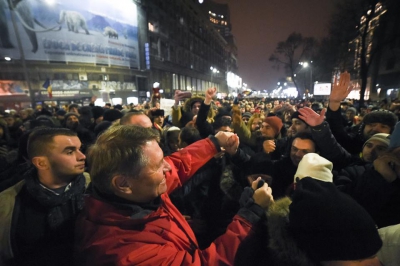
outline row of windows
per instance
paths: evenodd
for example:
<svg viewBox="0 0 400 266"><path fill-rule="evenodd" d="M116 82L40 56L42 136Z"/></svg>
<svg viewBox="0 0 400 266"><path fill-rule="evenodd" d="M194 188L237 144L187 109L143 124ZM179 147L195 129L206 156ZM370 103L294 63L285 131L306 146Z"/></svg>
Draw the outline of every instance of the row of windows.
<svg viewBox="0 0 400 266"><path fill-rule="evenodd" d="M122 77L125 82L135 82L136 77L132 75L128 75L108 74L107 75L96 73L87 73L85 78L82 79L78 73L44 73L42 72L37 74L30 74L29 78L32 80L44 80L48 79L52 80L84 80L95 81L102 81L106 80L111 81L120 81ZM0 80L26 80L24 74L19 72L9 73L4 72L0 72Z"/></svg>

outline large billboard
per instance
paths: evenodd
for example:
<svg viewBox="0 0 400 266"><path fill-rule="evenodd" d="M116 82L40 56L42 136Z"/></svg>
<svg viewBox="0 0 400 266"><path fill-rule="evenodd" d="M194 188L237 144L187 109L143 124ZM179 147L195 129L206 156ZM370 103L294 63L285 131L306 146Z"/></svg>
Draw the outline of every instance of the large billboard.
<svg viewBox="0 0 400 266"><path fill-rule="evenodd" d="M0 0L0 55L17 59L21 57L16 34L18 34L21 41L24 54L26 60L55 61L89 63L124 66L135 68L139 68L137 9L132 0L109 1L105 0L30 0L10 1ZM13 11L14 17L10 16Z"/></svg>
<svg viewBox="0 0 400 266"><path fill-rule="evenodd" d="M27 94L24 92L28 89L25 82L21 81L7 80L0 80L0 96L8 95L25 94Z"/></svg>

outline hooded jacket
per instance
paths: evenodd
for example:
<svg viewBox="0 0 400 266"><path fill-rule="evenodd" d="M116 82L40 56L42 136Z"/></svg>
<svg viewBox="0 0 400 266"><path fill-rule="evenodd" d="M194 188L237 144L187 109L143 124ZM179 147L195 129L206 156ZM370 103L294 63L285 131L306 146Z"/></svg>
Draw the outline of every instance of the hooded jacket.
<svg viewBox="0 0 400 266"><path fill-rule="evenodd" d="M192 121L192 120L194 116L191 111L192 105L196 102L202 103L204 101L204 97L198 96L194 96L186 100L182 107L172 107L172 123L173 125L181 128L185 126L188 122ZM214 113L212 108L211 107L209 111L207 114L207 118L210 123L214 120L211 119L214 117Z"/></svg>

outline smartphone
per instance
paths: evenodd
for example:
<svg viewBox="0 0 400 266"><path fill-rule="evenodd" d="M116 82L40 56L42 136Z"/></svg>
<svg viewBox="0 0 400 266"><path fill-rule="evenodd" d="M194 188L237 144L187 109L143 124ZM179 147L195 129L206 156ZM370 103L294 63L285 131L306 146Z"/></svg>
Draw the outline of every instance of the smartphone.
<svg viewBox="0 0 400 266"><path fill-rule="evenodd" d="M248 174L247 179L250 185L259 177L261 177L263 181L267 183L270 187L271 186L273 178L269 175L265 174L251 174L253 175L249 175Z"/></svg>

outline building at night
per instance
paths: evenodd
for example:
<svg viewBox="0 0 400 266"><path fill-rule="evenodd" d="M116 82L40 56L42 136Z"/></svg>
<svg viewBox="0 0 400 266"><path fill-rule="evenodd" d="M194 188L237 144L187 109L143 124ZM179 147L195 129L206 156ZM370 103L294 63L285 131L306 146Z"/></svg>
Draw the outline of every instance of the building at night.
<svg viewBox="0 0 400 266"><path fill-rule="evenodd" d="M117 6L107 1L100 1L101 5L91 6L89 2L84 2L77 0L63 0L51 5L47 2L38 2L34 4L28 1L20 1L13 7L6 7L0 10L0 15L6 18L0 28L7 28L1 33L0 52L0 104L5 108L17 109L44 103L55 102L59 105L74 103L87 105L94 96L101 102L108 102L124 104L142 102L149 99L153 83L159 82L163 98L173 98L174 90L186 90L196 94L202 94L209 86L216 86L221 94L228 94L227 73L237 69L237 47L232 45L234 36L221 34L222 29L215 26L197 1L189 0L134 0L124 0ZM33 17L26 17L18 12L10 12L10 8L17 10L21 8L30 8Z"/></svg>

